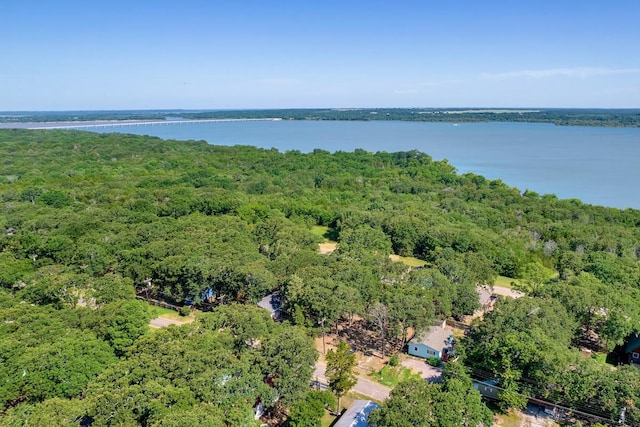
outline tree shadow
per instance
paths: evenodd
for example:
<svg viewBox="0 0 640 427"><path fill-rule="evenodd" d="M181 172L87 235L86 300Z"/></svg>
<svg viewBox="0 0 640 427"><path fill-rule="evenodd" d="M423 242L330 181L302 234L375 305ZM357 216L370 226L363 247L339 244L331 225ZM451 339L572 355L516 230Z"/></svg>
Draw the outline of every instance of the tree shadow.
<svg viewBox="0 0 640 427"><path fill-rule="evenodd" d="M333 241L337 241L339 237L339 233L337 229L332 227L331 228L327 228L329 229L321 236L329 240Z"/></svg>
<svg viewBox="0 0 640 427"><path fill-rule="evenodd" d="M339 325L337 336L338 338L346 341L354 351L359 351L368 356L376 356L381 357L380 353L381 347L381 342L378 331L366 319L357 319L350 322L345 322ZM385 356L393 354L396 351L400 341L394 337L388 337L385 342L384 351Z"/></svg>

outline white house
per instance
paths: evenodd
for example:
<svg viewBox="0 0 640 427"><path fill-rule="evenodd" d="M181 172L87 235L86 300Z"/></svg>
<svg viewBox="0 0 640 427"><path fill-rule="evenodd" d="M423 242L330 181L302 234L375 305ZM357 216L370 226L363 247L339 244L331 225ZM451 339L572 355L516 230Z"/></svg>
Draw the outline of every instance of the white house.
<svg viewBox="0 0 640 427"><path fill-rule="evenodd" d="M426 332L415 336L408 342L408 354L423 358L436 357L441 360L444 354L448 352L451 347L453 339L453 332L445 327L444 321L443 324L438 326L433 326Z"/></svg>

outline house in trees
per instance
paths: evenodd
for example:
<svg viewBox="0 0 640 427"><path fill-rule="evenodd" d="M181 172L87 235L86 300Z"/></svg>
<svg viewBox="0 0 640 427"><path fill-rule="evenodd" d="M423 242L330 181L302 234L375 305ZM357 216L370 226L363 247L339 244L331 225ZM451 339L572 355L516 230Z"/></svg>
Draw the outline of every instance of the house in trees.
<svg viewBox="0 0 640 427"><path fill-rule="evenodd" d="M439 359L446 359L451 349L453 341L453 332L445 327L444 321L442 325L434 326L424 333L415 335L408 343L408 354L426 359L432 357L436 357Z"/></svg>
<svg viewBox="0 0 640 427"><path fill-rule="evenodd" d="M265 296L262 300L257 303L258 306L269 311L272 319L277 320L281 319L282 311L282 297L279 291L276 291L272 293Z"/></svg>
<svg viewBox="0 0 640 427"><path fill-rule="evenodd" d="M373 409L381 408L379 405L369 400L356 400L342 415L334 425L334 427L367 427L369 414Z"/></svg>
<svg viewBox="0 0 640 427"><path fill-rule="evenodd" d="M481 307L481 312L485 313L493 309L493 305L494 306L497 299L496 295L494 295L491 289L488 285L484 285L480 286L477 286L476 289Z"/></svg>
<svg viewBox="0 0 640 427"><path fill-rule="evenodd" d="M626 344L625 349L625 353L627 356L627 361L631 364L636 364L640 365L640 335L637 333L631 336L628 340L627 346Z"/></svg>

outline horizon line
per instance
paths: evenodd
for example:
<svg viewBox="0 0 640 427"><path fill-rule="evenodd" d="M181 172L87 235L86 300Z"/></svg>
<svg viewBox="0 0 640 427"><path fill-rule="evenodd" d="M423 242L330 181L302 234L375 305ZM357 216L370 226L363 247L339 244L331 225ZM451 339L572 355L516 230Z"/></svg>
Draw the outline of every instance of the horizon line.
<svg viewBox="0 0 640 427"><path fill-rule="evenodd" d="M293 110L326 110L347 111L370 110L432 110L436 111L447 110L471 110L475 111L492 110L511 110L515 111L524 110L627 110L640 110L640 106L636 107L531 107L527 106L515 107L489 106L480 107L462 106L438 107L385 107L381 106L375 107L319 107L277 107L262 108L258 107L252 108L247 107L237 108L132 108L110 109L56 109L48 110L44 109L24 110L0 110L0 114L7 113L65 113L108 112L194 112L204 111L206 112L225 111L270 111Z"/></svg>

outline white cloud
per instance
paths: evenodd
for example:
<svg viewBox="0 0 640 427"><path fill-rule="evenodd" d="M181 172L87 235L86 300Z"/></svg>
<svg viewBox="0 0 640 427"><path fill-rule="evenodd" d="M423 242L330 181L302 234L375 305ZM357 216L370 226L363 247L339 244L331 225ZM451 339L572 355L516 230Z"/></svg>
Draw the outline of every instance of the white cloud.
<svg viewBox="0 0 640 427"><path fill-rule="evenodd" d="M581 78L583 79L592 77L612 75L640 73L640 68L611 69L611 68L578 67L576 68L561 68L534 70L523 70L499 73L482 73L480 76L481 79L489 79L500 80L523 77L528 78L544 78L560 76L560 77Z"/></svg>

